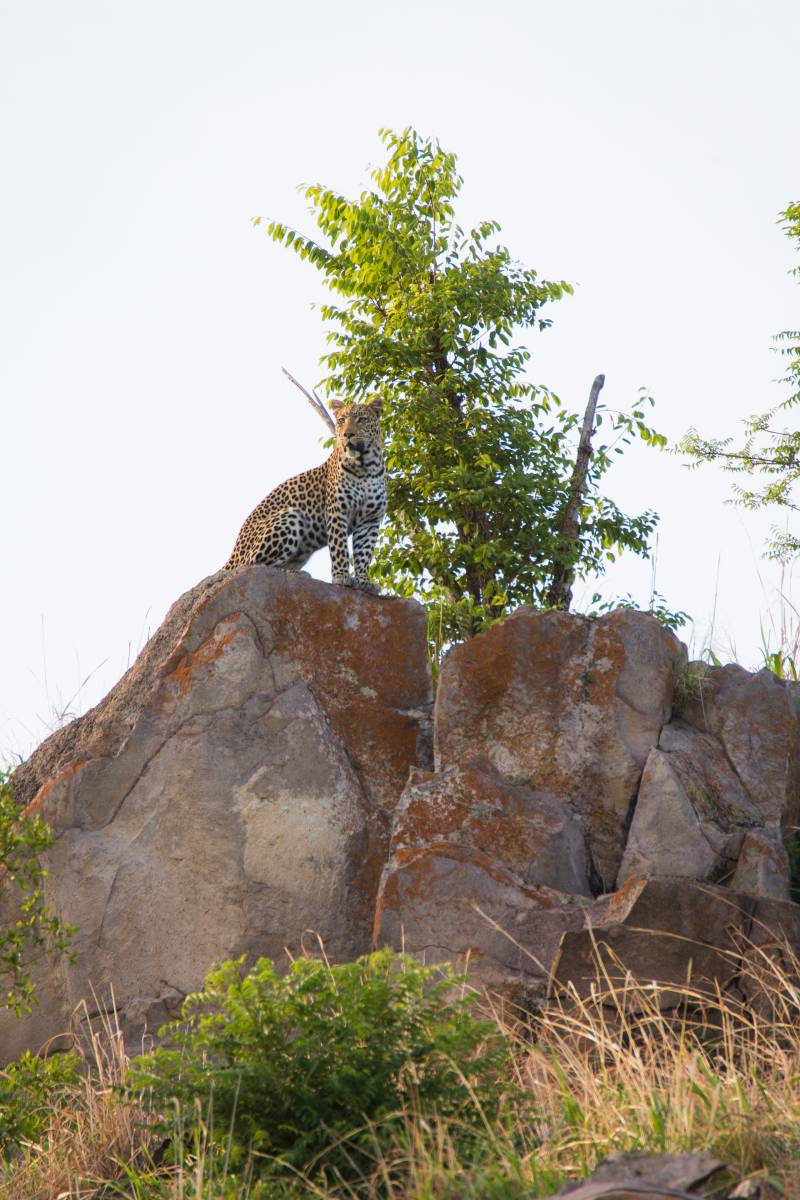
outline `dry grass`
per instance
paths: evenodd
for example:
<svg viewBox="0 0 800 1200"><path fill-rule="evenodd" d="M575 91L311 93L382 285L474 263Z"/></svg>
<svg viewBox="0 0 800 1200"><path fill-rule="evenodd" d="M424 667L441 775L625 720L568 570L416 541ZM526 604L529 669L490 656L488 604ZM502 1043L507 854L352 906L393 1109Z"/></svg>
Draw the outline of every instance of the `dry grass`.
<svg viewBox="0 0 800 1200"><path fill-rule="evenodd" d="M124 1081L128 1062L117 1022L113 1017L105 1019L100 1029L92 1029L86 1055L87 1073L81 1082L71 1089L65 1103L54 1108L45 1133L39 1143L26 1145L5 1175L0 1175L0 1195L3 1200L88 1200L101 1194L103 1185L126 1178L126 1165L144 1161L153 1147L152 1117L138 1105L123 1102L117 1089Z"/></svg>
<svg viewBox="0 0 800 1200"><path fill-rule="evenodd" d="M800 1197L800 961L787 949L751 947L741 981L757 998L749 1004L687 983L680 991L680 1008L664 1009L665 988L637 983L618 965L613 978L599 967L594 993L585 999L569 988L531 1024L497 1017L514 1049L514 1077L509 1086L508 1122L486 1132L466 1153L454 1126L407 1116L392 1152L376 1154L373 1172L360 1188L290 1180L269 1196L386 1198L390 1200L508 1200L553 1192L565 1178L582 1177L611 1152L632 1149L660 1151L708 1150L729 1164L734 1178L765 1174L781 1184L788 1199ZM0 1193L5 1200L94 1200L125 1195L141 1200L258 1200L258 1186L228 1177L225 1145L214 1146L199 1115L190 1122L194 1138L181 1164L169 1171L143 1167L154 1141L145 1111L120 1102L111 1089L125 1078L125 1059L117 1034L96 1046L97 1076L78 1090L65 1110L55 1115L41 1147L28 1147Z"/></svg>
<svg viewBox="0 0 800 1200"><path fill-rule="evenodd" d="M391 1200L476 1195L505 1197L551 1194L564 1180L586 1176L607 1155L623 1150L674 1151L707 1150L729 1165L732 1179L766 1176L781 1186L788 1200L800 1200L800 958L787 946L743 946L744 966L738 981L749 1002L689 982L678 988L638 982L606 953L597 957L595 986L588 998L568 987L533 1024L494 1014L515 1049L515 1082L526 1101L509 1131L495 1130L481 1164L459 1162L449 1130L411 1126L408 1135L404 1168L392 1181L383 1162L375 1170ZM743 958L731 951L732 974ZM613 962L613 977L602 963Z"/></svg>
<svg viewBox="0 0 800 1200"><path fill-rule="evenodd" d="M544 1014L535 1046L517 1058L520 1082L535 1098L538 1111L538 1164L573 1177L585 1174L611 1152L632 1149L660 1151L708 1150L727 1163L738 1178L762 1172L797 1183L797 1164L800 1159L800 961L786 946L776 953L751 945L740 981L754 997L749 1003L688 983L680 989L680 1007L664 1008L665 988L636 982L619 963L613 979L599 969L594 993L587 1000L569 989Z"/></svg>

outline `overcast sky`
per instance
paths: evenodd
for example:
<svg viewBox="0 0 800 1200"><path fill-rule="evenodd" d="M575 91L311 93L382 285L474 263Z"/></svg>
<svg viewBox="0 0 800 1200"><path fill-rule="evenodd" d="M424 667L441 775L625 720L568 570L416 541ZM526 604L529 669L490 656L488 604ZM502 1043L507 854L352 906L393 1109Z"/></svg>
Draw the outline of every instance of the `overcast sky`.
<svg viewBox="0 0 800 1200"><path fill-rule="evenodd" d="M742 418L785 397L770 338L800 323L791 244L775 225L778 211L800 196L797 53L800 19L798 1L556 0L367 3L145 0L6 0L0 5L3 177L0 230L3 587L0 592L0 758L27 754L64 710L82 712L109 690L178 595L225 562L244 516L283 477L321 461L321 423L279 373L282 365L312 383L324 345L317 273L250 225L257 213L313 230L296 185L318 180L352 194L367 185L367 168L383 158L377 128L414 126L457 153L465 181L460 218L497 218L512 253L545 276L573 281L576 295L552 307L553 329L531 336L531 377L582 410L594 374L606 372L606 403L626 407L645 385L657 399L654 425L675 439L692 423L711 434L736 433ZM631 512L654 506L661 514L656 585L672 606L691 612L696 653L712 638L718 652L757 665L761 630L777 619L776 570L759 557L769 520L724 506L730 481L710 468L688 473L675 458L642 449L622 460L607 484L610 495ZM603 589L648 599L651 567L632 559L607 577ZM314 574L328 575L327 550L313 559Z"/></svg>

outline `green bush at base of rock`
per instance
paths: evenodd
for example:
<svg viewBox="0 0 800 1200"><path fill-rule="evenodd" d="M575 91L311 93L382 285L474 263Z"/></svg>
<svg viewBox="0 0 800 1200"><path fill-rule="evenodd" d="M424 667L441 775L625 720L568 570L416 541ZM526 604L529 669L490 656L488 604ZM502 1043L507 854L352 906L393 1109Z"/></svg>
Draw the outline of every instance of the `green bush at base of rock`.
<svg viewBox="0 0 800 1200"><path fill-rule="evenodd" d="M208 1113L213 1136L225 1142L232 1132L233 1166L249 1164L260 1175L299 1171L318 1176L359 1179L384 1146L391 1144L409 1113L451 1122L467 1141L499 1119L508 1088L509 1048L494 1026L476 1019L470 1009L471 995L453 996L461 980L448 969L425 967L411 959L383 951L337 966L305 958L294 961L286 975L279 978L271 961L262 959L246 974L241 960L225 963L208 976L203 991L186 999L182 1019L165 1028L168 1045L133 1061L131 1079L133 1090L148 1090L165 1113L178 1109Z"/></svg>

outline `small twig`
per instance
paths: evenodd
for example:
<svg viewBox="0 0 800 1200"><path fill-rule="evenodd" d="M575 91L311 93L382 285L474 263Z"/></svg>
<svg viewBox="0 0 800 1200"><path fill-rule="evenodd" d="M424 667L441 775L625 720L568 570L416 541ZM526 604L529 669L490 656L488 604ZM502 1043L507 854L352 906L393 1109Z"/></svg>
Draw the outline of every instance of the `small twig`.
<svg viewBox="0 0 800 1200"><path fill-rule="evenodd" d="M303 394L320 417L324 420L331 432L335 434L336 430L336 425L324 404L316 393L307 391L291 373L285 367L281 369L287 377Z"/></svg>

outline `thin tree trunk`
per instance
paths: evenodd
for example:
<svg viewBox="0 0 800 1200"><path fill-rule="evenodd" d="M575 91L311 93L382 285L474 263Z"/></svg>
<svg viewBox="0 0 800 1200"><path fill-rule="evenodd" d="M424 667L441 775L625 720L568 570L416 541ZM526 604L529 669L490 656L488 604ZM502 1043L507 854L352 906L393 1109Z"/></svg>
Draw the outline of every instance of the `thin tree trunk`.
<svg viewBox="0 0 800 1200"><path fill-rule="evenodd" d="M568 610L572 600L572 587L575 575L574 568L579 528L579 513L586 489L586 480L592 451L591 440L593 435L597 400L605 381L605 376L601 374L594 379L585 413L567 501L559 522L558 531L559 559L555 566L553 578L545 600L550 608Z"/></svg>

